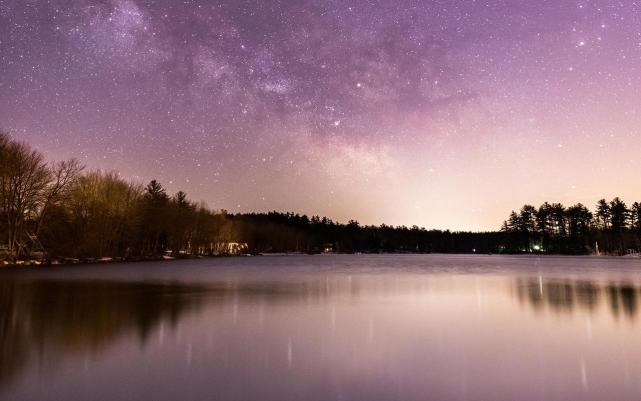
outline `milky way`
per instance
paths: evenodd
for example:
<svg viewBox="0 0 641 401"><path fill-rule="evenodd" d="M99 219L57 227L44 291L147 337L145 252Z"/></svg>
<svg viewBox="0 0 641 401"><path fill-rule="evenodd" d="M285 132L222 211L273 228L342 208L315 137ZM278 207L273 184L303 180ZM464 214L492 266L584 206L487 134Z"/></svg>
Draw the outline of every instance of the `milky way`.
<svg viewBox="0 0 641 401"><path fill-rule="evenodd" d="M509 211L527 202L557 201L592 205L598 198L618 195L631 202L641 198L641 3L630 1L326 1L26 0L0 0L0 126L37 147L51 159L79 158L91 169L117 170L129 180L144 182L157 177L171 192L181 189L214 208L235 211L289 210L372 224L401 224L460 229L496 229Z"/></svg>

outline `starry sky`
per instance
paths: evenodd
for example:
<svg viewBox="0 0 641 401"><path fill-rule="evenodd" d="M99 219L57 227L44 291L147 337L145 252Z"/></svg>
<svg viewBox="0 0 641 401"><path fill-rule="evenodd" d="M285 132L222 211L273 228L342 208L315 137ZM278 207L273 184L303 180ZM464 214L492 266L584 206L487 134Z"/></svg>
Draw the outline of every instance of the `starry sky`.
<svg viewBox="0 0 641 401"><path fill-rule="evenodd" d="M602 197L620 196L630 203L641 197L641 1L498 0L492 1L313 0L291 1L223 0L0 0L0 126L44 152L50 160L77 157L91 169L118 170L125 179L143 183L157 177L170 192L185 190L191 199L234 212L281 210L328 216L342 222L352 218L366 224L418 225L423 227L474 230L498 229L509 212L525 203L539 204L545 200L592 205Z"/></svg>

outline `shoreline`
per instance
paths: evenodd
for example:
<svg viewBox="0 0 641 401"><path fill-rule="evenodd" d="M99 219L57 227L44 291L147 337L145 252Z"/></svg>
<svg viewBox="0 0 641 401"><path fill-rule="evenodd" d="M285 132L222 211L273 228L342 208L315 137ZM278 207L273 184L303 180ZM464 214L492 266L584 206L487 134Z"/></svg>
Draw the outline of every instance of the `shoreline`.
<svg viewBox="0 0 641 401"><path fill-rule="evenodd" d="M6 268L10 269L23 268L51 268L75 266L81 266L115 264L119 263L124 264L148 262L169 262L185 260L255 257L276 257L299 256L327 256L344 255L361 256L365 255L396 256L437 255L462 256L499 256L522 257L567 257L590 258L608 258L641 259L641 255L618 255L602 254L598 255L594 254L546 254L524 253L493 253L488 254L482 253L418 253L396 252L377 252L331 253L280 252L270 253L264 252L255 254L221 255L196 256L184 257L155 257L130 259L124 258L113 258L107 257L96 259L91 258L84 260L78 260L69 262L59 261L48 262L36 260L20 261L22 263L7 263L7 261L0 261L0 269Z"/></svg>

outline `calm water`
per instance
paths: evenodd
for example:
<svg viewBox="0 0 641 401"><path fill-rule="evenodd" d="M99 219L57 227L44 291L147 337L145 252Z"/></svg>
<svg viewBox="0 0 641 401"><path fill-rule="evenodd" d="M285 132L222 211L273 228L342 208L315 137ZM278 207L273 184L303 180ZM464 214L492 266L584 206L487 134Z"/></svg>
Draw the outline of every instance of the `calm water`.
<svg viewBox="0 0 641 401"><path fill-rule="evenodd" d="M423 256L315 256L218 259L30 270L0 270L0 399L9 401L32 400L248 400L300 401L307 400L492 400L641 400L641 260L618 258L555 258L427 255Z"/></svg>

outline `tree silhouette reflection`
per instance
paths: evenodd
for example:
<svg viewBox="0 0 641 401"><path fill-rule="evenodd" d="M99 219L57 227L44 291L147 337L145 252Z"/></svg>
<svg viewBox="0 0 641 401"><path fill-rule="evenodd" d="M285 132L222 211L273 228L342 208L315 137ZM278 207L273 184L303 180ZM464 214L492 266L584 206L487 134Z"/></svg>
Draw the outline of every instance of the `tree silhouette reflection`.
<svg viewBox="0 0 641 401"><path fill-rule="evenodd" d="M133 333L139 338L141 346L145 345L154 329L164 322L175 328L186 313L206 305L237 303L239 299L268 304L294 298L303 298L309 301L326 299L331 292L344 291L348 288L327 287L325 282L319 280L309 283L238 282L230 280L200 284L188 284L177 282L153 282L61 280L0 280L0 390L31 363L42 360L45 353L64 356L86 353L95 354L122 337ZM354 285L351 291L357 291Z"/></svg>
<svg viewBox="0 0 641 401"><path fill-rule="evenodd" d="M537 310L547 307L557 312L572 312L579 308L592 312L599 306L603 299L605 299L613 316L617 317L623 314L630 319L634 319L638 313L639 307L639 288L627 283L619 283L615 282L601 283L594 281L562 279L520 278L516 280L516 293L520 302L528 304Z"/></svg>
<svg viewBox="0 0 641 401"><path fill-rule="evenodd" d="M610 285L609 298L610 308L613 314L618 315L618 311L622 310L627 317L631 318L635 318L638 312L638 306L639 298L638 293L639 289L630 284L621 284L619 285Z"/></svg>
<svg viewBox="0 0 641 401"><path fill-rule="evenodd" d="M8 381L35 356L45 350L56 350L65 354L79 352L97 352L122 335L133 332L137 333L143 345L152 329L164 320L175 326L180 316L201 303L206 288L173 283L133 283L101 281L16 281L0 282L0 385Z"/></svg>

